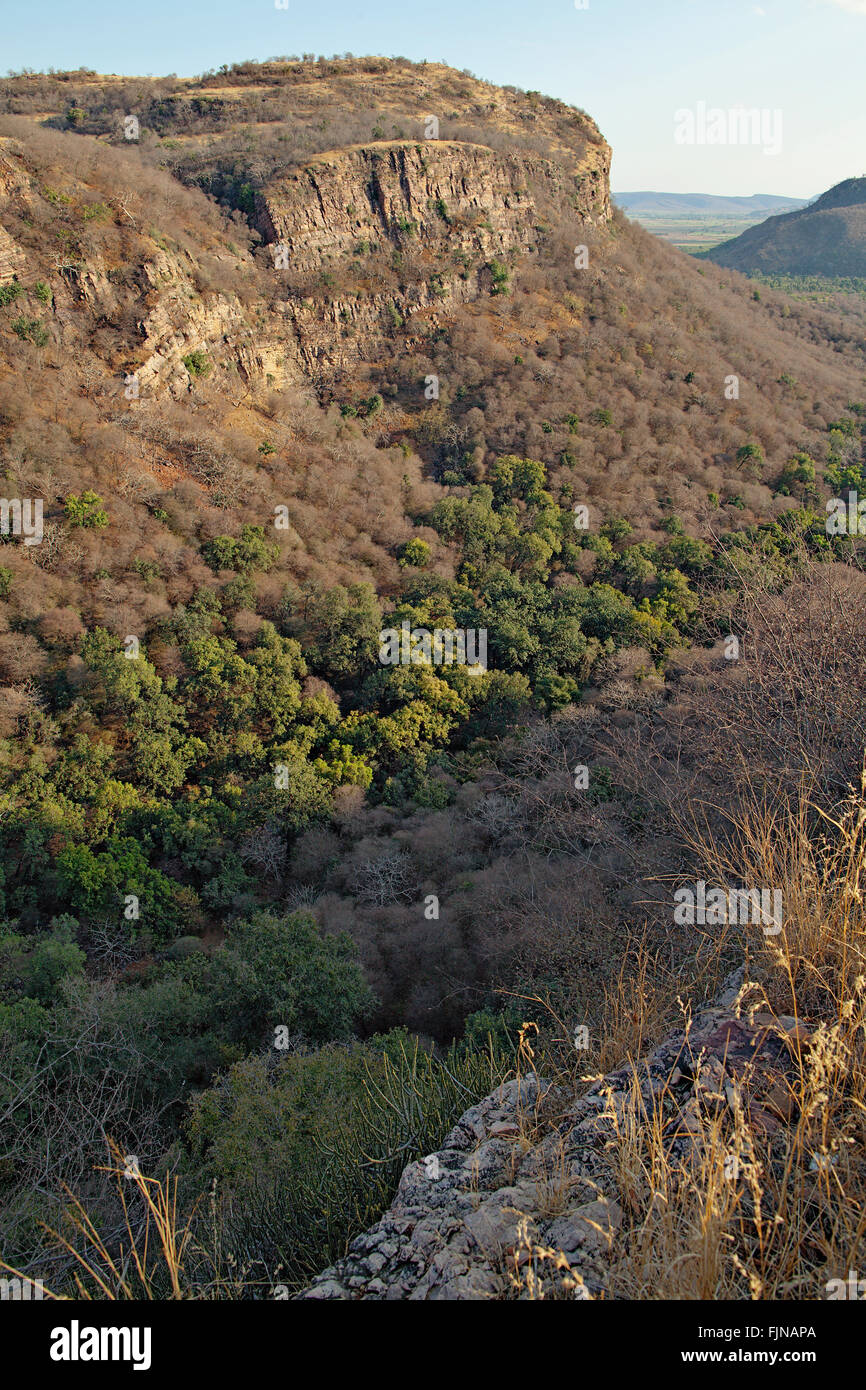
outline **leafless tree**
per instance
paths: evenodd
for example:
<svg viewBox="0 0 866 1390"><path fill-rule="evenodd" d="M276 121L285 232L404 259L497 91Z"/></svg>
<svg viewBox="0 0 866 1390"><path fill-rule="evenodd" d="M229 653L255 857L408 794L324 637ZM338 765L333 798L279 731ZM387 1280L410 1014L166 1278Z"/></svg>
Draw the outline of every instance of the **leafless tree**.
<svg viewBox="0 0 866 1390"><path fill-rule="evenodd" d="M269 822L247 833L241 844L241 856L243 860L260 868L268 875L274 878L278 884L282 884L285 870L286 845L285 840L273 823Z"/></svg>
<svg viewBox="0 0 866 1390"><path fill-rule="evenodd" d="M411 880L411 859L404 850L394 850L374 859L367 859L358 867L356 875L356 891L358 899L381 906L401 900L411 900L414 890Z"/></svg>

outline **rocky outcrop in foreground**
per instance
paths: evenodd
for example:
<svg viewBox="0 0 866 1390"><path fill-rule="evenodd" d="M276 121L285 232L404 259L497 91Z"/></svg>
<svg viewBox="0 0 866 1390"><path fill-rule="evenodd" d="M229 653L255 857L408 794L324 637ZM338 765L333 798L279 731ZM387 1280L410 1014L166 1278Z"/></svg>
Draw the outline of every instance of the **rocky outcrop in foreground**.
<svg viewBox="0 0 866 1390"><path fill-rule="evenodd" d="M532 1076L506 1083L465 1113L446 1138L441 1151L405 1168L394 1201L375 1227L354 1240L346 1257L318 1277L300 1299L498 1299L525 1296L527 1265L537 1274L539 1246L558 1253L558 1262L546 1261L559 1287L579 1298L608 1297L610 1256L621 1236L623 1217L610 1158L612 1136L625 1114L634 1113L637 1082L644 1105L661 1107L670 1159L685 1159L701 1145L702 1119L720 1106L742 1106L750 1128L772 1134L792 1115L791 1086L798 1048L809 1042L801 1021L758 1013L740 1017L739 1003L743 971L731 975L714 1003L697 1014L689 1027L670 1035L637 1070L626 1066L593 1083L578 1100Z"/></svg>

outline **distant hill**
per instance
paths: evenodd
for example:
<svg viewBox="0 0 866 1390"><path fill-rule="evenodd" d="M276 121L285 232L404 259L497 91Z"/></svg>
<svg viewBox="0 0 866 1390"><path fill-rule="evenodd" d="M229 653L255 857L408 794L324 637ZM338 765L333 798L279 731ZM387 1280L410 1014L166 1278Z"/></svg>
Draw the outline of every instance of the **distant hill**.
<svg viewBox="0 0 866 1390"><path fill-rule="evenodd" d="M759 194L729 197L694 193L683 194L646 191L614 192L612 196L615 203L630 217L675 215L692 216L704 214L727 216L747 216L751 214L776 214L805 207L807 200L774 195Z"/></svg>
<svg viewBox="0 0 866 1390"><path fill-rule="evenodd" d="M706 258L746 273L837 276L866 276L866 178L852 178L842 182L802 209L771 217L729 241L706 252Z"/></svg>

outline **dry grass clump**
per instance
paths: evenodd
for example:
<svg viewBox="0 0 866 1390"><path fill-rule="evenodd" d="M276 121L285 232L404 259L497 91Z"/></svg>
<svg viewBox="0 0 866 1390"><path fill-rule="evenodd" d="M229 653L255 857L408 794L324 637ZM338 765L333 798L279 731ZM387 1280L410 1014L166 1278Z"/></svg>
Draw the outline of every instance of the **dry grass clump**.
<svg viewBox="0 0 866 1390"><path fill-rule="evenodd" d="M781 1127L756 1124L740 1080L720 1078L718 1104L689 1105L691 1143L673 1158L670 1139L670 1087L646 1101L635 1073L628 1105L609 1109L615 1134L612 1163L629 1223L612 1256L611 1291L615 1297L645 1299L813 1299L825 1297L828 1283L862 1266L866 1253L866 974L863 963L866 917L863 894L864 855L866 851L866 778L831 815L802 800L785 819L778 808L755 809L739 818L737 842L725 850L706 844L707 879L771 885L783 889L784 925L776 937L748 928L746 980L737 1003L742 1017L780 1018L792 1053L783 1106L789 1117Z"/></svg>
<svg viewBox="0 0 866 1390"><path fill-rule="evenodd" d="M518 1241L508 1260L507 1271L512 1298L533 1301L561 1301L567 1299L592 1300L592 1295L579 1272L572 1267L563 1252L534 1241L529 1228L529 1219L523 1216L518 1224Z"/></svg>
<svg viewBox="0 0 866 1390"><path fill-rule="evenodd" d="M66 1281L67 1292L45 1290L45 1297L62 1300L71 1297L91 1301L164 1300L237 1296L238 1284L230 1279L215 1279L208 1288L192 1275L193 1266L199 1266L203 1252L193 1238L194 1211L183 1221L178 1204L177 1179L169 1176L162 1180L144 1176L133 1158L127 1157L109 1140L109 1164L100 1170L115 1178L123 1220L119 1230L100 1233L82 1201L65 1187L69 1200L61 1230L45 1229L72 1268L71 1280ZM19 1272L0 1260L0 1269L16 1276Z"/></svg>

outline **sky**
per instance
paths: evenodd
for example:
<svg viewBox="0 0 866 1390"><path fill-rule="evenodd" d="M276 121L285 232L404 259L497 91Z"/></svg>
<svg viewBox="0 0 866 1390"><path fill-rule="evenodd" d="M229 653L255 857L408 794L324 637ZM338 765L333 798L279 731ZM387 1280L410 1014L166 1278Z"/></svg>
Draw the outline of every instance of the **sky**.
<svg viewBox="0 0 866 1390"><path fill-rule="evenodd" d="M644 190L741 195L767 193L809 198L847 177L866 174L866 0L577 0L287 0L287 9L276 8L284 0L181 0L1 0L0 71L91 68L104 73L192 76L236 61L302 54L377 54L445 62L493 82L537 90L583 108L595 119L614 151L612 186L618 192ZM740 107L760 111L763 130L737 139L728 113Z"/></svg>

